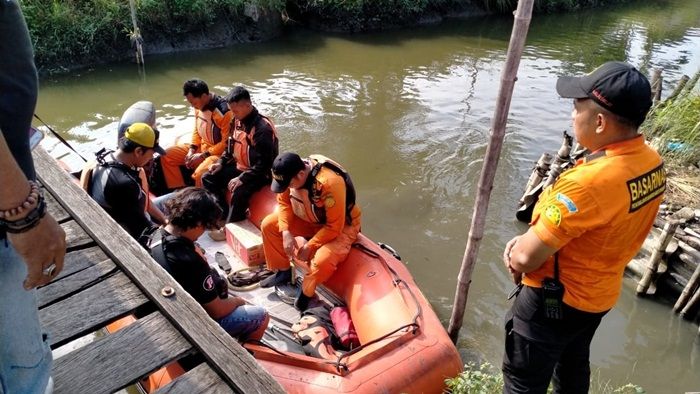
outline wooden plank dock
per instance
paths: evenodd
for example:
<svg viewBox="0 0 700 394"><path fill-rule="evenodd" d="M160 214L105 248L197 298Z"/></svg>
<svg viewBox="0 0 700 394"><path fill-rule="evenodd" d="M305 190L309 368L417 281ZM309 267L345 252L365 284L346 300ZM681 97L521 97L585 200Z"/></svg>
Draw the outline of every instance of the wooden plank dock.
<svg viewBox="0 0 700 394"><path fill-rule="evenodd" d="M157 392L166 393L202 393L207 392L284 393L280 385L258 365L252 356L210 318L199 304L188 294L117 224L105 213L42 148L33 153L38 176L44 188L50 211L67 233L67 253L63 271L51 283L37 290L40 318L44 327L50 334L51 348L55 349L88 335L95 338L82 347L68 346L68 352L54 360L53 371L56 393L111 393L132 385L170 362L192 355L204 361ZM108 324L127 315L138 315L136 322L112 334L106 334L103 329ZM168 286L175 289L175 296L164 297L160 292Z"/></svg>

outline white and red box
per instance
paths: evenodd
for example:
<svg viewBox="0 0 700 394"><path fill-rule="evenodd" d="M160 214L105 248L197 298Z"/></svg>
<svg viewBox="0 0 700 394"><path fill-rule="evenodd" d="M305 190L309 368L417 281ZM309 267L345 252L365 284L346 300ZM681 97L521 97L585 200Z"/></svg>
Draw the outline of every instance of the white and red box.
<svg viewBox="0 0 700 394"><path fill-rule="evenodd" d="M227 244L231 247L236 255L241 259L243 263L249 266L259 265L265 262L262 239L260 230L247 220L226 224L225 228L226 240Z"/></svg>

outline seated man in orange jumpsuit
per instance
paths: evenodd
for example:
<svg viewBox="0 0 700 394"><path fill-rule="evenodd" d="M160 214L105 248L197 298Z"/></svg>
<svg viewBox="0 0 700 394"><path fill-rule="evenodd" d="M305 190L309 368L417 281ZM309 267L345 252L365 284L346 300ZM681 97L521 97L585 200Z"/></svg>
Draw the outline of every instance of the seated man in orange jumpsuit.
<svg viewBox="0 0 700 394"><path fill-rule="evenodd" d="M261 281L261 287L270 287L286 283L291 280L290 261L298 260L310 262L310 271L306 274L294 304L301 312L307 309L309 301L314 295L316 287L327 280L333 273L340 262L344 261L360 230L361 210L355 203L355 191L349 175L340 165L329 159L320 155L313 155L303 161L297 154L288 152L277 156L272 167L272 191L278 194L279 210L269 215L263 220L262 227L263 246L268 268L272 270L277 270L276 274ZM298 235L307 240L300 245L294 240Z"/></svg>
<svg viewBox="0 0 700 394"><path fill-rule="evenodd" d="M167 155L160 159L167 188L172 190L187 186L179 166L184 166L194 171L192 177L197 187L202 187L201 176L206 173L211 165L217 162L225 147L227 138L229 134L233 116L225 99L215 94L209 92L208 86L203 80L193 79L185 82L183 88L183 94L194 110L195 123L190 145L182 144L170 147L166 150Z"/></svg>

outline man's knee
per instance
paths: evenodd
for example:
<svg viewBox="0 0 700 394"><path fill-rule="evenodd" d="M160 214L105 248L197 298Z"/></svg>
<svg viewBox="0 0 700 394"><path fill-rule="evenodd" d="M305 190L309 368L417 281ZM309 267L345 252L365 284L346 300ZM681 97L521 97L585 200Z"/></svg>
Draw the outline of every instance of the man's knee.
<svg viewBox="0 0 700 394"><path fill-rule="evenodd" d="M261 231L264 233L275 233L279 232L278 221L278 217L276 213L271 213L264 218L261 224Z"/></svg>

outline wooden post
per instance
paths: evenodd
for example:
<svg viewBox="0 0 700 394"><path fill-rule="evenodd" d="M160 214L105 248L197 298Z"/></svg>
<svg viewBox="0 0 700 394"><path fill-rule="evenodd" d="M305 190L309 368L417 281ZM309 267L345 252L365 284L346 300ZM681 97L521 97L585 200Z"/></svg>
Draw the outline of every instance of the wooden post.
<svg viewBox="0 0 700 394"><path fill-rule="evenodd" d="M688 82L690 78L686 75L683 75L677 86L671 94L664 102L668 102L676 98L683 90L685 86Z"/></svg>
<svg viewBox="0 0 700 394"><path fill-rule="evenodd" d="M658 246L650 258L647 268L636 289L637 295L645 294L649 288L652 281L653 276L656 272L667 245L671 240L679 223L676 221L671 220L665 224L661 234L659 237Z"/></svg>
<svg viewBox="0 0 700 394"><path fill-rule="evenodd" d="M131 16L133 30L130 35L132 41L135 45L135 51L136 60L137 64L141 65L145 64L144 61L144 57L142 45L143 41L137 21L135 0L129 0Z"/></svg>
<svg viewBox="0 0 700 394"><path fill-rule="evenodd" d="M679 312L684 306L689 298L700 282L700 263L696 268L693 273L674 306L674 311ZM700 290L696 292L700 293Z"/></svg>
<svg viewBox="0 0 700 394"><path fill-rule="evenodd" d="M686 317L689 313L696 305L700 304L700 289L698 289L690 300L681 311L680 314L681 317Z"/></svg>
<svg viewBox="0 0 700 394"><path fill-rule="evenodd" d="M506 61L501 76L501 82L491 127L492 132L483 164L478 184L478 192L475 202L468 239L458 277L458 283L455 293L455 299L448 329L448 333L453 342L456 342L463 320L464 310L466 305L471 277L478 253L480 242L483 236L486 217L491 192L505 133L505 129L514 85L517 79L517 72L524 46L531 18L534 0L519 0L514 19L514 24L506 57Z"/></svg>
<svg viewBox="0 0 700 394"><path fill-rule="evenodd" d="M663 83L662 74L662 68L657 68L653 71L651 83L652 93L653 104L656 105L660 100L662 92L662 81Z"/></svg>

